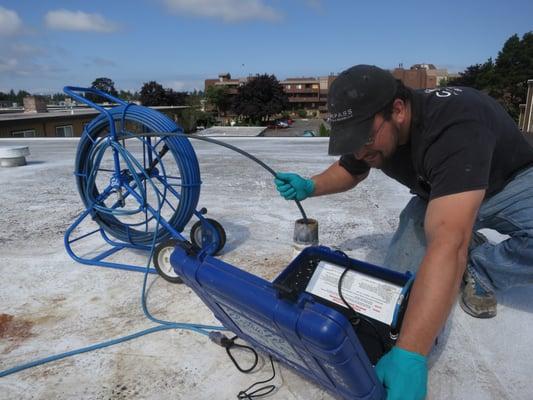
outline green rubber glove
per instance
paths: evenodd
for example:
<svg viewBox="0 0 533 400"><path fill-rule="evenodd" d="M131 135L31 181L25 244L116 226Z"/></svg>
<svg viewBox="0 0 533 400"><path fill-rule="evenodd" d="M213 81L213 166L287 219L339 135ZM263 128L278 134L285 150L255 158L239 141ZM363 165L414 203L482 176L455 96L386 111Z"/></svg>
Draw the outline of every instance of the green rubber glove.
<svg viewBox="0 0 533 400"><path fill-rule="evenodd" d="M315 188L315 184L313 180L303 178L297 174L293 173L283 173L277 172L274 181L281 196L288 200L296 200L301 201L312 195Z"/></svg>
<svg viewBox="0 0 533 400"><path fill-rule="evenodd" d="M421 400L425 398L427 393L427 381L428 377L427 358L420 354L408 351L398 347L394 347L380 359L375 368L378 378L384 386L387 392L387 400Z"/></svg>

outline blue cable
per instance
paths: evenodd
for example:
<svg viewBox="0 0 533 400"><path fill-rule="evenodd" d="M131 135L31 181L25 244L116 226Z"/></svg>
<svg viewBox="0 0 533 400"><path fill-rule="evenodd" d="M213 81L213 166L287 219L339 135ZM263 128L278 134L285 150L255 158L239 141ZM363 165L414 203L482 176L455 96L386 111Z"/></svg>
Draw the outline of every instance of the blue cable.
<svg viewBox="0 0 533 400"><path fill-rule="evenodd" d="M97 344L51 356L14 367L0 372L0 377L4 377L17 372L34 367L75 355L91 351L110 346L130 340L134 339L141 336L163 330L174 329L174 327L161 325L144 330L121 338L115 339ZM204 334L204 332L198 329L198 333Z"/></svg>
<svg viewBox="0 0 533 400"><path fill-rule="evenodd" d="M181 183L179 203L174 214L166 221L180 233L189 221L195 211L200 195L200 173L198 161L194 150L187 137L183 134L183 130L179 127L168 117L152 109L132 104L118 106L108 110L106 114L101 114L88 124L79 142L75 162L75 176L79 193L86 208L93 210L93 219L110 235L122 241L134 243L140 245L149 245L153 239L151 233L135 229L116 218L120 213L113 214L105 212L99 192L95 184L97 170L105 151L110 148L116 151L119 146L117 142L111 143L108 135L99 135L109 129L110 117L117 123L124 125L125 120L131 123L140 125L150 132L173 132L178 136L165 136L160 139L167 147L180 172ZM160 230L157 239L158 243L171 237L170 233L166 230ZM149 140L137 138L147 145L151 146ZM120 134L127 133L121 130Z"/></svg>

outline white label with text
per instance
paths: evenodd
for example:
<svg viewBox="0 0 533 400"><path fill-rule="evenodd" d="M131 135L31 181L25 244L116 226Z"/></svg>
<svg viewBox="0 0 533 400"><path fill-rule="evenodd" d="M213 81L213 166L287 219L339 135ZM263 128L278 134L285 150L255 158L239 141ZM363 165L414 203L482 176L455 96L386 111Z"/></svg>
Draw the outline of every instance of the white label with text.
<svg viewBox="0 0 533 400"><path fill-rule="evenodd" d="M342 294L346 301L356 312L390 325L392 322L396 305L401 295L402 287L375 277L369 276L355 270L349 270L344 276L342 284ZM307 292L340 305L347 308L339 295L338 288L338 282L345 268L336 265L321 261L317 267L306 289Z"/></svg>

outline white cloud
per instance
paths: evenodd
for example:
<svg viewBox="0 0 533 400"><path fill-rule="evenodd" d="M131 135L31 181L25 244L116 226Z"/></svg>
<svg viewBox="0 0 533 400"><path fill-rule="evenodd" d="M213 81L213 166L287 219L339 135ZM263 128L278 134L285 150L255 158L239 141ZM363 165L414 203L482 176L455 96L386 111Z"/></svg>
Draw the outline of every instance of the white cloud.
<svg viewBox="0 0 533 400"><path fill-rule="evenodd" d="M164 0L170 9L179 14L193 15L202 17L219 18L227 22L238 22L248 20L254 20L277 21L281 19L282 15L268 5L264 4L262 0Z"/></svg>
<svg viewBox="0 0 533 400"><path fill-rule="evenodd" d="M64 64L64 54L58 49L54 47L50 48L37 47L23 42L0 40L0 82L4 87L8 82L16 87L21 84L15 83L15 80L30 77L38 80L42 78L64 76L65 71ZM26 81L21 83L26 85Z"/></svg>
<svg viewBox="0 0 533 400"><path fill-rule="evenodd" d="M17 71L18 63L17 59L13 58L9 58L9 59L0 60L0 72L15 72Z"/></svg>
<svg viewBox="0 0 533 400"><path fill-rule="evenodd" d="M14 34L18 32L22 25L21 20L16 12L5 8L0 5L0 35L9 35Z"/></svg>
<svg viewBox="0 0 533 400"><path fill-rule="evenodd" d="M71 11L63 9L48 12L45 16L45 23L47 27L58 30L81 31L106 32L114 32L117 28L116 24L109 21L99 14L93 13L87 13L80 11Z"/></svg>

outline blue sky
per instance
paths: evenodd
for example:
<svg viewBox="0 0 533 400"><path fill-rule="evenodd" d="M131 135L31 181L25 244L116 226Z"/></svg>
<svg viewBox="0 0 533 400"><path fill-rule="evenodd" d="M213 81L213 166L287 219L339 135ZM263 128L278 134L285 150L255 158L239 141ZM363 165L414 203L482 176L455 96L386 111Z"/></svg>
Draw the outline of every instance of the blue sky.
<svg viewBox="0 0 533 400"><path fill-rule="evenodd" d="M235 77L261 73L275 74L280 80L289 77L318 76L339 72L352 65L360 63L374 64L386 68L393 68L402 62L405 68L415 63L431 63L454 72L496 56L506 39L514 33L521 35L533 29L533 1L529 0L404 1L262 0L175 0L85 1L79 0L59 1L0 0L0 91L24 89L36 93L58 92L65 85L89 86L96 77L104 76L113 79L117 89L139 90L144 82L155 80L175 90L203 89L204 79L215 77L221 72L229 72Z"/></svg>

